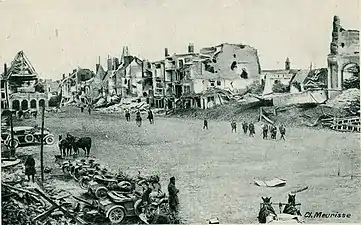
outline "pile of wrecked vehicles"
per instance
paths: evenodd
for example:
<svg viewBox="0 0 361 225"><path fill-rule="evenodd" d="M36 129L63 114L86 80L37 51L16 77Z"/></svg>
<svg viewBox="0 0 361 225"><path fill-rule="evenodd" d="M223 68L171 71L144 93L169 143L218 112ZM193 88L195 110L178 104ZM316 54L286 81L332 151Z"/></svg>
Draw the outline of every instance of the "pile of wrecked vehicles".
<svg viewBox="0 0 361 225"><path fill-rule="evenodd" d="M152 223L155 217L166 217L169 222L176 220L169 210L168 197L161 191L160 180L158 176L142 177L139 172L137 177L130 177L122 173L113 174L104 167L103 167L93 159L86 160L82 159L71 162L67 161L62 163L62 169L64 173L69 175L77 181L82 189L87 190L88 195L91 197L92 201L76 197L77 200L84 203L83 212L99 214L106 217L113 224L119 224L124 222L125 218L134 217L138 217L146 224Z"/></svg>

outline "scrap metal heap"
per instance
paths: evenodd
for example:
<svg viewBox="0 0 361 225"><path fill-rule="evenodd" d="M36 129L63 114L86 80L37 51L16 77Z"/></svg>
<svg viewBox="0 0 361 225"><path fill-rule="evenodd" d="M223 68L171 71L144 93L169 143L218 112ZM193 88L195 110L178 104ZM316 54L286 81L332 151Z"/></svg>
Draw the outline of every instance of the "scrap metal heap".
<svg viewBox="0 0 361 225"><path fill-rule="evenodd" d="M113 173L93 160L83 160L65 161L61 164L61 168L64 172L63 177L72 178L79 184L69 188L73 185L71 180L65 181L63 185L54 185L54 179L47 179L47 182L41 187L35 183L26 182L21 164L10 168L3 169L2 176L2 223L16 225L46 225L69 224L93 224L99 222L105 222L109 221L113 224L126 223L136 223L140 222L148 224L171 224L180 223L177 214L170 212L166 194L162 192L160 183L159 176L141 176L139 171L137 176L130 176L120 171ZM66 189L60 190L60 186L68 186ZM51 173L51 169L47 168L45 172Z"/></svg>

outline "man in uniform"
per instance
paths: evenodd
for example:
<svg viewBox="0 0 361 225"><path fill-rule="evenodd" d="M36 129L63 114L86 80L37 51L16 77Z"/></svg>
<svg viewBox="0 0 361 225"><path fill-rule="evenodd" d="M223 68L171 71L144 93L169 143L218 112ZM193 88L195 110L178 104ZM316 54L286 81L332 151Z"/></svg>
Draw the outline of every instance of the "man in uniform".
<svg viewBox="0 0 361 225"><path fill-rule="evenodd" d="M171 177L170 180L168 187L169 199L169 206L170 210L173 215L177 213L178 211L178 207L179 203L178 194L179 190L176 188L175 183L175 177Z"/></svg>
<svg viewBox="0 0 361 225"><path fill-rule="evenodd" d="M282 124L279 128L280 133L281 135L280 139L281 139L285 140L285 136L286 130L284 126Z"/></svg>
<svg viewBox="0 0 361 225"><path fill-rule="evenodd" d="M242 127L245 134L247 134L248 126L247 122L245 120L242 124Z"/></svg>

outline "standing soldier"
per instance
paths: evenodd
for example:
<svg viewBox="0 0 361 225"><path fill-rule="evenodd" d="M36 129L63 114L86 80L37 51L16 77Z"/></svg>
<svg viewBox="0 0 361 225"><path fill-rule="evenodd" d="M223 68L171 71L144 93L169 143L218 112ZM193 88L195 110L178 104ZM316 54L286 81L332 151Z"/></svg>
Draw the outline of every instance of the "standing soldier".
<svg viewBox="0 0 361 225"><path fill-rule="evenodd" d="M236 132L237 125L235 120L233 119L231 123L232 134L234 130L235 134Z"/></svg>
<svg viewBox="0 0 361 225"><path fill-rule="evenodd" d="M179 190L176 188L175 183L175 177L171 177L170 180L168 187L169 199L169 207L172 214L175 215L178 211L178 206L179 202L178 195Z"/></svg>
<svg viewBox="0 0 361 225"><path fill-rule="evenodd" d="M250 122L248 127L249 131L249 136L254 137L255 133L255 128L253 122Z"/></svg>
<svg viewBox="0 0 361 225"><path fill-rule="evenodd" d="M277 135L277 127L274 125L272 125L271 128L271 138L275 140Z"/></svg>
<svg viewBox="0 0 361 225"><path fill-rule="evenodd" d="M33 184L34 182L34 177L36 172L35 167L35 161L32 155L29 155L25 163L25 175L29 176L28 177L29 183L30 181L30 176L32 179Z"/></svg>
<svg viewBox="0 0 361 225"><path fill-rule="evenodd" d="M282 124L279 128L280 133L281 135L280 139L281 139L285 140L285 136L286 130L284 126Z"/></svg>
<svg viewBox="0 0 361 225"><path fill-rule="evenodd" d="M91 105L88 106L88 112L90 116L91 114Z"/></svg>
<svg viewBox="0 0 361 225"><path fill-rule="evenodd" d="M148 112L148 117L150 124L153 124L154 122L154 117L152 112L150 108Z"/></svg>
<svg viewBox="0 0 361 225"><path fill-rule="evenodd" d="M204 124L203 129L207 129L208 131L208 123L207 119L204 119Z"/></svg>
<svg viewBox="0 0 361 225"><path fill-rule="evenodd" d="M129 109L126 109L125 116L127 121L130 121L130 114Z"/></svg>
<svg viewBox="0 0 361 225"><path fill-rule="evenodd" d="M242 127L245 134L247 134L248 126L247 122L245 120L242 124Z"/></svg>
<svg viewBox="0 0 361 225"><path fill-rule="evenodd" d="M268 125L267 124L263 124L262 128L263 132L263 139L267 139L268 135Z"/></svg>

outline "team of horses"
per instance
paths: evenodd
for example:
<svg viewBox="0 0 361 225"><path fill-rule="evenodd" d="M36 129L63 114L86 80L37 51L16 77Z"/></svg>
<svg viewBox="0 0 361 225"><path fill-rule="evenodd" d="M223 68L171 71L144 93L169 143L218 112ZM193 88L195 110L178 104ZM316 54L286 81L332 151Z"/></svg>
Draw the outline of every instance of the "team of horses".
<svg viewBox="0 0 361 225"><path fill-rule="evenodd" d="M277 217L281 214L277 215L277 214L272 205L271 198L272 197L262 197L263 202L262 207L261 207L259 212L258 219L259 223L267 223L278 220L277 219ZM297 222L303 222L298 220L299 217L302 216L300 210L296 207L296 203L295 194L289 194L288 197L288 202L285 206L282 212L282 213L287 215L291 215L290 219L296 219Z"/></svg>
<svg viewBox="0 0 361 225"><path fill-rule="evenodd" d="M87 157L89 156L92 143L92 141L90 137L82 137L78 138L68 134L66 138L63 138L62 135L59 135L59 142L58 144L61 156L71 156L73 150L76 155L80 154L79 153L79 149L81 149L84 151L84 155Z"/></svg>

